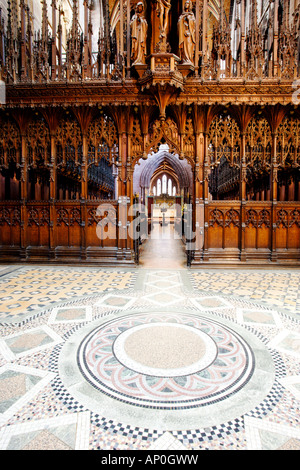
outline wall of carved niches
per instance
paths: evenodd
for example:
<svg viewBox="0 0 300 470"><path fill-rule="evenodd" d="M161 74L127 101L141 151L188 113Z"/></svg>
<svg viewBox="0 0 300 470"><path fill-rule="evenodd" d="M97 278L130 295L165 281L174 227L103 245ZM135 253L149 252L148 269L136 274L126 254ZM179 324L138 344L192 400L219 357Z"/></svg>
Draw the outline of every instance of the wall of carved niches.
<svg viewBox="0 0 300 470"><path fill-rule="evenodd" d="M209 171L210 191L214 199L240 199L240 181L243 177L246 184L246 200L271 200L271 183L272 165L276 171L276 179L278 184L277 193L273 198L282 201L300 201L300 120L292 114L286 116L278 126L275 133L266 117L261 111L254 114L244 129L242 138L241 126L231 114L222 112L216 115L209 127L207 158ZM241 174L242 163L245 171Z"/></svg>
<svg viewBox="0 0 300 470"><path fill-rule="evenodd" d="M198 260L209 263L217 260L254 262L258 260L298 263L300 259L300 120L296 112L290 111L277 116L275 112L255 109L245 115L238 109L215 108L202 118L182 107L169 113L164 121L141 112L129 114L107 113L98 109L87 115L68 110L18 111L0 115L0 260L72 260L76 261L99 260L103 257L114 259L125 259L132 247L127 240L120 240L116 221L112 229L114 233L100 240L95 230L102 216L96 211L100 203L109 199L118 213L118 205L114 198L114 186L125 184L125 195L130 185L130 178L135 164L151 152L157 152L162 143L168 144L170 152L188 161L194 176L195 193L191 198L195 204L198 187L204 187L203 192L199 191L204 217L199 226L204 233L203 244L199 247ZM124 174L114 177L118 168ZM245 198L241 190L242 184L245 189Z"/></svg>

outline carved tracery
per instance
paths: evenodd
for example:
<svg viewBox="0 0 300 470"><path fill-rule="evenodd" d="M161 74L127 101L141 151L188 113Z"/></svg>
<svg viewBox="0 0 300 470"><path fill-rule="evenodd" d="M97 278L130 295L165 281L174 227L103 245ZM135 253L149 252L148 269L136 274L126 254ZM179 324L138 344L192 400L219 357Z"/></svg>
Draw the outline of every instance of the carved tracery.
<svg viewBox="0 0 300 470"><path fill-rule="evenodd" d="M0 167L4 168L8 168L9 164L12 163L19 164L21 155L21 138L20 133L16 124L12 120L8 119L1 120L0 131Z"/></svg>
<svg viewBox="0 0 300 470"><path fill-rule="evenodd" d="M114 122L107 116L103 115L91 122L89 127L87 137L89 153L88 158L88 166L93 164L97 165L101 159L105 159L110 164L117 160L118 156L118 134Z"/></svg>
<svg viewBox="0 0 300 470"><path fill-rule="evenodd" d="M43 119L34 119L28 124L26 136L27 154L27 160L28 166L34 167L41 166L46 167L50 162L50 133L48 127Z"/></svg>
<svg viewBox="0 0 300 470"><path fill-rule="evenodd" d="M157 152L161 144L168 144L170 152L175 152L180 153L180 140L179 135L178 128L175 122L172 118L169 117L165 120L157 120L153 122L150 128L149 137L150 144L146 148L147 153L153 152Z"/></svg>
<svg viewBox="0 0 300 470"><path fill-rule="evenodd" d="M277 136L277 162L282 168L287 167L300 167L300 123L299 119L287 117L283 121L280 125L278 129Z"/></svg>
<svg viewBox="0 0 300 470"><path fill-rule="evenodd" d="M247 127L245 137L245 156L246 164L250 173L253 177L263 171L269 170L271 165L271 158L272 138L270 126L264 117L256 116L252 118Z"/></svg>
<svg viewBox="0 0 300 470"><path fill-rule="evenodd" d="M211 124L209 130L209 137L208 154L211 167L215 167L220 164L222 157L225 157L228 162L231 166L236 166L239 164L240 154L240 131L236 121L229 115L217 115Z"/></svg>

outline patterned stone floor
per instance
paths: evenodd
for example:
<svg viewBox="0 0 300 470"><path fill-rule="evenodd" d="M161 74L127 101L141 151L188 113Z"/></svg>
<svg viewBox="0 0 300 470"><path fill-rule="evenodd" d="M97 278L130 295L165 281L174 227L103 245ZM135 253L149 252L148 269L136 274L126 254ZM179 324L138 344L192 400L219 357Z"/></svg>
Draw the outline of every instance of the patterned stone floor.
<svg viewBox="0 0 300 470"><path fill-rule="evenodd" d="M193 270L142 266L138 268L106 268L30 266L11 265L0 268L0 450L42 449L163 450L300 450L300 270ZM144 344L149 344L150 356L145 353Z"/></svg>

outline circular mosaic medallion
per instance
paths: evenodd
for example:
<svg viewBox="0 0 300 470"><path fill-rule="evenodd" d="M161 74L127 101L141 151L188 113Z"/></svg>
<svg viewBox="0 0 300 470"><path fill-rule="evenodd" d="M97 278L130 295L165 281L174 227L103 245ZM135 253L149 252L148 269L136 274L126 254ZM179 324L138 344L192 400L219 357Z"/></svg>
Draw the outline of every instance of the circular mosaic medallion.
<svg viewBox="0 0 300 470"><path fill-rule="evenodd" d="M130 369L139 373L159 377L172 377L190 375L206 368L217 357L217 348L215 342L205 333L193 327L181 324L157 323L156 325L150 324L144 324L133 327L126 330L118 336L114 343L113 350L115 357L125 366Z"/></svg>
<svg viewBox="0 0 300 470"><path fill-rule="evenodd" d="M222 400L237 392L249 381L254 369L254 356L251 349L244 339L234 331L218 322L201 316L189 314L153 313L126 316L109 321L94 329L84 338L79 347L77 357L78 366L84 378L98 390L114 398L127 403L150 408L171 409L179 409L203 406Z"/></svg>

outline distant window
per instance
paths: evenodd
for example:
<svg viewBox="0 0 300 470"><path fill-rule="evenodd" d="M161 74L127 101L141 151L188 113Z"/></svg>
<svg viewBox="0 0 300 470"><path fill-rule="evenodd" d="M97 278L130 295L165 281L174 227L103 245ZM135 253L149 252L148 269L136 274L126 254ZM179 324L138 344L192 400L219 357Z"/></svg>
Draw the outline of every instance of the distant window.
<svg viewBox="0 0 300 470"><path fill-rule="evenodd" d="M167 176L165 175L163 175L162 180L162 192L163 194L167 194Z"/></svg>
<svg viewBox="0 0 300 470"><path fill-rule="evenodd" d="M157 196L160 196L161 194L161 181L159 178L157 181Z"/></svg>

